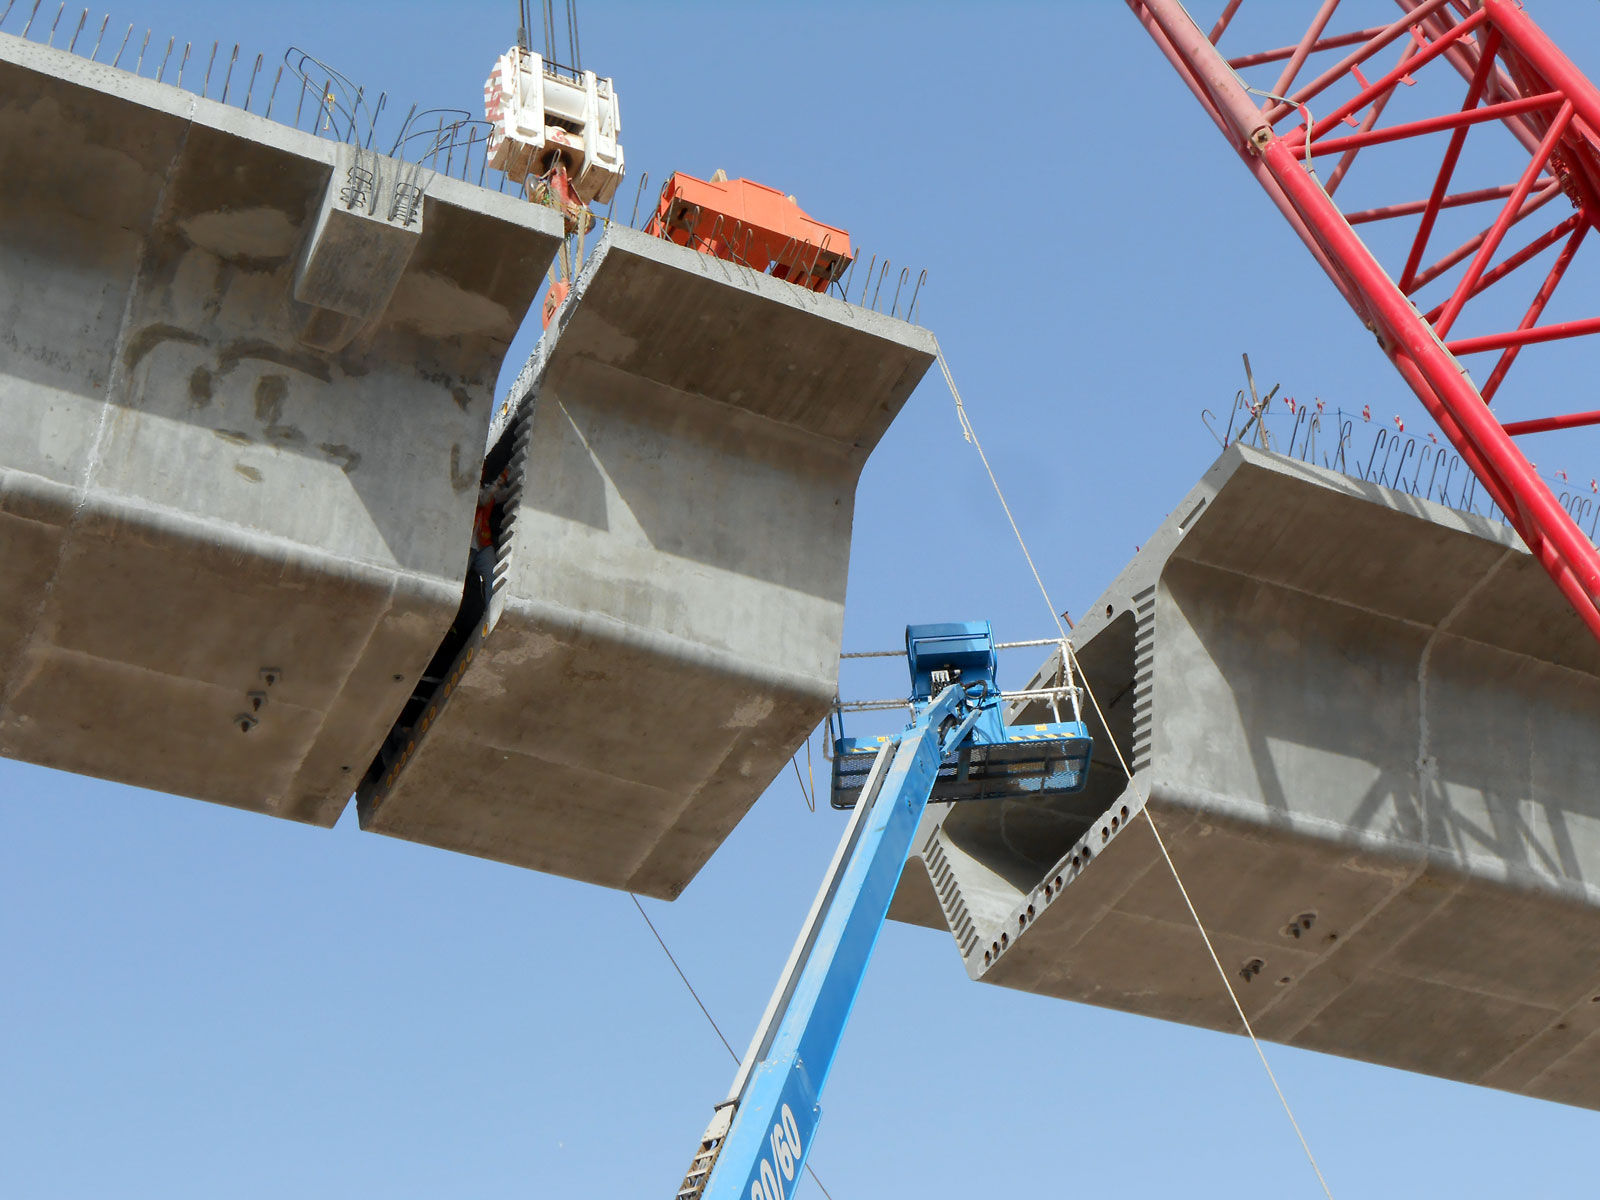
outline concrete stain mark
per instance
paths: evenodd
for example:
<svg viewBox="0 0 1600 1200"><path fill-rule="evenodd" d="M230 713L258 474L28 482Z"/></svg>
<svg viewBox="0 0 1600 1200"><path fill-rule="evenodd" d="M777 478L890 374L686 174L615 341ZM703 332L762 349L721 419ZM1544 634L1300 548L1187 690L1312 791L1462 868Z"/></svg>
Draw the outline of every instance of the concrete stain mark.
<svg viewBox="0 0 1600 1200"><path fill-rule="evenodd" d="M126 372L134 370L145 357L157 347L167 342L177 342L193 345L203 345L206 341L201 335L174 325L158 323L144 328L128 339L123 354L123 364Z"/></svg>
<svg viewBox="0 0 1600 1200"><path fill-rule="evenodd" d="M191 373L188 386L190 403L193 407L200 408L208 406L213 398L213 378L210 370L203 366L197 368Z"/></svg>
<svg viewBox="0 0 1600 1200"><path fill-rule="evenodd" d="M247 433L241 431L220 429L216 429L212 431L215 436L231 444L243 446L254 444L254 438Z"/></svg>
<svg viewBox="0 0 1600 1200"><path fill-rule="evenodd" d="M280 209L262 206L254 208L205 212L180 221L178 227L190 243L219 257L246 267L271 267L295 252L301 234L294 221Z"/></svg>
<svg viewBox="0 0 1600 1200"><path fill-rule="evenodd" d="M277 423L282 414L283 402L288 393L287 377L279 375L264 375L259 380L255 389L254 406L256 419L269 427Z"/></svg>
<svg viewBox="0 0 1600 1200"><path fill-rule="evenodd" d="M345 474L350 475L358 468L362 458L361 454L350 447L342 444L323 443L318 447L323 453L338 463Z"/></svg>
<svg viewBox="0 0 1600 1200"><path fill-rule="evenodd" d="M411 271L401 278L384 316L386 320L408 326L425 335L443 338L480 334L507 343L516 335L518 322L507 308L484 295L468 291L455 281L435 273Z"/></svg>
<svg viewBox="0 0 1600 1200"><path fill-rule="evenodd" d="M313 377L325 383L332 383L332 369L324 359L310 352L287 349L270 342L259 340L240 340L229 344L219 354L219 375L230 373L246 360L255 360L269 363Z"/></svg>
<svg viewBox="0 0 1600 1200"><path fill-rule="evenodd" d="M473 399L465 387L457 385L451 389L452 399L460 410L465 411L469 410Z"/></svg>
<svg viewBox="0 0 1600 1200"><path fill-rule="evenodd" d="M773 698L764 696L755 696L747 699L740 703L724 724L724 728L733 729L749 729L758 727L771 716L775 708Z"/></svg>
<svg viewBox="0 0 1600 1200"><path fill-rule="evenodd" d="M216 323L221 314L224 298L228 293L232 277L235 273L233 266L225 260L215 260L211 288L202 301L200 310L208 323Z"/></svg>
<svg viewBox="0 0 1600 1200"><path fill-rule="evenodd" d="M270 374L261 376L256 385L254 401L255 417L263 424L265 437L268 441L286 445L303 445L306 441L304 433L296 427L281 422L284 402L288 395L288 378L282 375Z"/></svg>
<svg viewBox="0 0 1600 1200"><path fill-rule="evenodd" d="M235 464L234 469L237 473L248 481L253 483L257 483L261 482L263 477L261 472L255 468L241 464Z"/></svg>
<svg viewBox="0 0 1600 1200"><path fill-rule="evenodd" d="M474 463L468 463L468 470L462 471L462 453L460 443L452 445L450 460L451 483L453 490L459 493L479 486L481 475L481 468Z"/></svg>

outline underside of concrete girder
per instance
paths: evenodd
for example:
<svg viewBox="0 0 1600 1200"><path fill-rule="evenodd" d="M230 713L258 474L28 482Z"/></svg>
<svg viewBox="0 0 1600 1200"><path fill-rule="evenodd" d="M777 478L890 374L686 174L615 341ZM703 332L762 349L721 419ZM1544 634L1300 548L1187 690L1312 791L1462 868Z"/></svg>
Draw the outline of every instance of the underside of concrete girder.
<svg viewBox="0 0 1600 1200"><path fill-rule="evenodd" d="M1239 1024L1143 815L1148 806L1258 1034L1279 1042L1600 1109L1600 650L1514 535L1500 525L1288 460L1236 446L1228 450L1109 588L1073 637L1087 676L1106 709L1087 792L1052 804L937 806L919 835L920 865L909 865L893 915L950 928L973 979L1237 1033ZM1109 739L1128 755L1135 777L1124 778Z"/></svg>
<svg viewBox="0 0 1600 1200"><path fill-rule="evenodd" d="M57 51L0 34L0 631L0 754L327 826L337 818L458 608L496 373L560 240L560 220L549 211Z"/></svg>
<svg viewBox="0 0 1600 1200"><path fill-rule="evenodd" d="M523 377L511 423L513 501L507 508L491 605L468 640L438 661L438 682L359 793L362 828L660 897L678 895L824 715L835 693L856 481L867 457L934 359L934 340L920 328L624 228L613 227L597 247Z"/></svg>

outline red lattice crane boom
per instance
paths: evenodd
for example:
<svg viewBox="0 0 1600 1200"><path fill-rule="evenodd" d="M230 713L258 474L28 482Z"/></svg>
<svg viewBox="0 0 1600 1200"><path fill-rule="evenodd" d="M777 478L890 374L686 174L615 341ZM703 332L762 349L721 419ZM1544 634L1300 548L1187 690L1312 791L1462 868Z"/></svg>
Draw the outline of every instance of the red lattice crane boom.
<svg viewBox="0 0 1600 1200"><path fill-rule="evenodd" d="M1593 633L1600 638L1600 554L1513 440L1519 436L1600 423L1600 411L1563 414L1502 424L1489 407L1525 346L1600 334L1600 316L1540 323L1600 211L1600 92L1514 0L1398 0L1398 18L1357 28L1336 25L1340 0L1321 0L1297 43L1226 56L1218 45L1230 29L1239 41L1241 0L1229 0L1205 32L1177 0L1126 0L1134 13L1342 294L1377 337L1391 361ZM1416 193L1349 212L1335 198L1358 156L1377 146L1402 144L1407 165L1421 170ZM1451 190L1470 134L1500 128L1492 146L1504 171L1499 185ZM1430 259L1429 244L1445 211L1477 207L1493 216L1474 237ZM1520 286L1532 296L1515 326L1462 335L1455 328L1464 311L1477 319L1501 306L1507 289ZM1395 238L1385 266L1356 229L1375 222L1404 222L1410 237ZM1551 249L1555 252L1541 283L1532 289L1515 272ZM1401 88L1407 89L1404 120L1384 120L1385 110ZM1257 0L1281 20L1283 0ZM1469 368L1492 361L1478 384Z"/></svg>

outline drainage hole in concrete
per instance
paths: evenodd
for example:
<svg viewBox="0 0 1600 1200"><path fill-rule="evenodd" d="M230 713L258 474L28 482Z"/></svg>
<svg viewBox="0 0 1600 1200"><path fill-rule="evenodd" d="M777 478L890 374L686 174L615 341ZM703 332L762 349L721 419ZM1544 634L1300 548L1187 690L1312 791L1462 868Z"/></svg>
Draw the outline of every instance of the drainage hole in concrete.
<svg viewBox="0 0 1600 1200"><path fill-rule="evenodd" d="M1245 961L1242 965L1239 972L1241 978L1247 983L1260 974L1265 965L1263 958L1256 957Z"/></svg>
<svg viewBox="0 0 1600 1200"><path fill-rule="evenodd" d="M1055 877L1054 883L1055 889L1059 892L1063 885L1062 876L1059 875ZM1074 865L1076 865L1076 859L1074 859Z"/></svg>
<svg viewBox="0 0 1600 1200"><path fill-rule="evenodd" d="M1116 831L1119 827L1119 818L1113 816L1110 827L1112 831Z"/></svg>
<svg viewBox="0 0 1600 1200"><path fill-rule="evenodd" d="M1028 920L1033 920L1035 916L1035 909L1033 905L1029 905L1026 915Z"/></svg>
<svg viewBox="0 0 1600 1200"><path fill-rule="evenodd" d="M1002 949L1008 947L1008 936L1006 933L1002 933L1000 939L1000 945Z"/></svg>
<svg viewBox="0 0 1600 1200"><path fill-rule="evenodd" d="M1122 819L1125 823L1129 816L1129 810L1127 806L1122 806L1120 813Z"/></svg>
<svg viewBox="0 0 1600 1200"><path fill-rule="evenodd" d="M1288 984L1292 981L1292 977L1288 976L1284 976L1279 978L1277 982L1280 987Z"/></svg>
<svg viewBox="0 0 1600 1200"><path fill-rule="evenodd" d="M1109 831L1106 827L1102 827L1101 834L1102 832L1102 842L1104 843L1109 840Z"/></svg>

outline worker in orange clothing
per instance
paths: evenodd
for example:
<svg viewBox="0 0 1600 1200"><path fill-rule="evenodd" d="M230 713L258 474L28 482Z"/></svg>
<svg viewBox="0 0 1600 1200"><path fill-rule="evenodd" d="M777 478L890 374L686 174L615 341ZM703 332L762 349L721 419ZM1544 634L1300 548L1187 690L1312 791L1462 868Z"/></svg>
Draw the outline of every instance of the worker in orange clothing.
<svg viewBox="0 0 1600 1200"><path fill-rule="evenodd" d="M509 466L481 486L474 518L473 547L470 562L471 573L477 576L485 607L492 591L499 533L504 514L504 505L510 494Z"/></svg>

